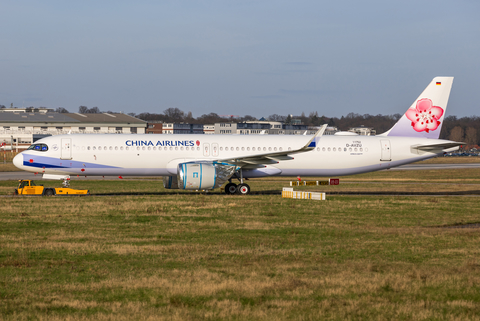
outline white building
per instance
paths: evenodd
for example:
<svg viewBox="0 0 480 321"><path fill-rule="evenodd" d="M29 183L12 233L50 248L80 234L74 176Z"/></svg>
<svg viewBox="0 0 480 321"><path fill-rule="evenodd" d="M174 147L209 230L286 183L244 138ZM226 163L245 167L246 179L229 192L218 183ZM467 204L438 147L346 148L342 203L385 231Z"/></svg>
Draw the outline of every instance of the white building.
<svg viewBox="0 0 480 321"><path fill-rule="evenodd" d="M13 144L30 144L38 139L46 136L71 133L136 133L143 134L147 125L145 121L136 118L128 115L116 113L85 114L73 113L60 113L54 112L50 109L41 109L41 110L25 108L0 109L0 143Z"/></svg>

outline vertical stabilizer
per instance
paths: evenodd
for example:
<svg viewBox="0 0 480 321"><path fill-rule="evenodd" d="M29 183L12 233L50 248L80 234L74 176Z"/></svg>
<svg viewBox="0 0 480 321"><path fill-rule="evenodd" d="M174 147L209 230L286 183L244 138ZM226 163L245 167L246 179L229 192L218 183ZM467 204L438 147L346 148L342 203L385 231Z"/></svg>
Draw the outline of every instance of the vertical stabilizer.
<svg viewBox="0 0 480 321"><path fill-rule="evenodd" d="M440 134L454 77L435 77L432 81L401 118L390 130L380 135L383 136L423 137L426 138L438 139Z"/></svg>

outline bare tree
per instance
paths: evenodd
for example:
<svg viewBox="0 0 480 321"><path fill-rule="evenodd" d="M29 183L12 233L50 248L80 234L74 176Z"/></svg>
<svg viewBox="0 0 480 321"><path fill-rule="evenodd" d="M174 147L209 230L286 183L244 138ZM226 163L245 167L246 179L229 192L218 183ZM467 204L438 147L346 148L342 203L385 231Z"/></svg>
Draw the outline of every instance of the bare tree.
<svg viewBox="0 0 480 321"><path fill-rule="evenodd" d="M87 113L88 111L89 110L87 106L80 106L78 112L79 113L84 114L82 113Z"/></svg>
<svg viewBox="0 0 480 321"><path fill-rule="evenodd" d="M58 113L68 113L70 112L66 109L62 107L58 107L55 111Z"/></svg>
<svg viewBox="0 0 480 321"><path fill-rule="evenodd" d="M184 120L185 114L184 112L177 108L169 108L164 111L165 116L167 116L168 121L173 122L179 122Z"/></svg>
<svg viewBox="0 0 480 321"><path fill-rule="evenodd" d="M477 145L477 132L476 128L472 127L468 127L466 130L465 139L465 143L466 141L467 145L474 146L472 145Z"/></svg>
<svg viewBox="0 0 480 321"><path fill-rule="evenodd" d="M98 107L94 106L96 107L93 107L87 110L86 113L90 113L95 114L101 113L101 112Z"/></svg>
<svg viewBox="0 0 480 321"><path fill-rule="evenodd" d="M286 117L284 116L282 116L277 114L273 114L269 116L268 115L268 120L271 121L278 121L280 122L285 121Z"/></svg>
<svg viewBox="0 0 480 321"><path fill-rule="evenodd" d="M191 111L189 111L184 117L184 122L189 123L196 123L195 117L194 119Z"/></svg>
<svg viewBox="0 0 480 321"><path fill-rule="evenodd" d="M460 142L463 141L464 137L464 131L462 127L460 126L456 126L451 130L449 140Z"/></svg>
<svg viewBox="0 0 480 321"><path fill-rule="evenodd" d="M218 114L214 113L210 113L208 114L204 114L198 118L197 117L197 121L200 123L209 124L219 123L228 121L226 119L219 116Z"/></svg>

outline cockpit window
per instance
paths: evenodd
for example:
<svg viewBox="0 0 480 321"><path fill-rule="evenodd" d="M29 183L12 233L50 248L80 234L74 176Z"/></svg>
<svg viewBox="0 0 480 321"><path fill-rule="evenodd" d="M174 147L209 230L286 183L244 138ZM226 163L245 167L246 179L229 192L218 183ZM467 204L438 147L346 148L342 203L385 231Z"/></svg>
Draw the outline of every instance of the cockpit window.
<svg viewBox="0 0 480 321"><path fill-rule="evenodd" d="M33 144L29 146L28 150L44 151L48 151L48 146L45 144Z"/></svg>

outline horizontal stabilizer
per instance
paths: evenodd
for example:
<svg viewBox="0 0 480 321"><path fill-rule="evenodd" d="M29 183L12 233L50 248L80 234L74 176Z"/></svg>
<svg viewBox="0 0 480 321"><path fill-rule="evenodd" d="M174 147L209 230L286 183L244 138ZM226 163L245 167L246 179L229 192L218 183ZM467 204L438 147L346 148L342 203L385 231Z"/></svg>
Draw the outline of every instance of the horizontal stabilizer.
<svg viewBox="0 0 480 321"><path fill-rule="evenodd" d="M454 147L458 147L466 144L463 142L449 142L447 143L432 144L426 145L412 146L413 148L426 151L434 150L438 150L449 149Z"/></svg>
<svg viewBox="0 0 480 321"><path fill-rule="evenodd" d="M411 152L417 154L423 154L428 152L433 153L452 152L450 151L458 150L460 146L465 145L465 143L461 142L446 141L442 141L442 142L436 144L420 145L415 145L411 146Z"/></svg>

